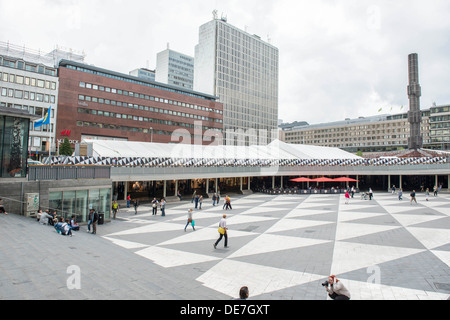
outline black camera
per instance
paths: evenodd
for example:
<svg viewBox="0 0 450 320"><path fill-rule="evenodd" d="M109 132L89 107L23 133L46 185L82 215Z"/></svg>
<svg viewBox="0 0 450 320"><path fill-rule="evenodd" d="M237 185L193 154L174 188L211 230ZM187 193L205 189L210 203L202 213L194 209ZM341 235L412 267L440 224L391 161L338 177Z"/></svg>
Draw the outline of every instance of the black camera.
<svg viewBox="0 0 450 320"><path fill-rule="evenodd" d="M329 283L328 280L324 282L321 284L321 285L325 287L328 287Z"/></svg>

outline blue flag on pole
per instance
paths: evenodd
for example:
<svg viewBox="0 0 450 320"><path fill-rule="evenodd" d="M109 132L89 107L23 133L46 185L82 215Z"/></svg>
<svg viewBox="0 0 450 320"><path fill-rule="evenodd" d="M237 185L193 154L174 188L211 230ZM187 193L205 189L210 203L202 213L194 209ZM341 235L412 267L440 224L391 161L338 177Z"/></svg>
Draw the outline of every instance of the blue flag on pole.
<svg viewBox="0 0 450 320"><path fill-rule="evenodd" d="M39 120L34 123L34 126L35 128L41 126L45 124L50 124L50 115L51 105L48 110L43 119Z"/></svg>

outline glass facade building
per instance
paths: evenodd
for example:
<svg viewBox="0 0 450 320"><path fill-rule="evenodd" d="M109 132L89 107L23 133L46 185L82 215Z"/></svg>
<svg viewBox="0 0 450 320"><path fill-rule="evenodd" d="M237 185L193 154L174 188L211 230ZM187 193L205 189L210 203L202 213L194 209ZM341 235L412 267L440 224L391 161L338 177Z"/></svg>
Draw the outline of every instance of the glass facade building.
<svg viewBox="0 0 450 320"><path fill-rule="evenodd" d="M49 209L58 211L58 214L65 218L69 218L74 214L77 218L77 222L88 222L89 209L95 209L100 214L104 214L104 219L110 219L111 207L111 188L96 188L82 189L69 189L61 191L49 191Z"/></svg>
<svg viewBox="0 0 450 320"><path fill-rule="evenodd" d="M227 145L263 145L271 142L277 133L278 109L278 86L279 58L278 49L272 45L263 41L257 35L252 35L229 24L223 19L215 19L199 27L199 42L195 48L194 90L218 96L223 105L224 111L224 140Z"/></svg>

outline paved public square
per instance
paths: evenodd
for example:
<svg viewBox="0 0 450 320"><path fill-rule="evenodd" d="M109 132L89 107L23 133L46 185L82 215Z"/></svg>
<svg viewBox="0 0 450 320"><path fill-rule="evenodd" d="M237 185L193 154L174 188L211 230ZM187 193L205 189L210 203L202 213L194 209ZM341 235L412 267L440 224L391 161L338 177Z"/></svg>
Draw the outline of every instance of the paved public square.
<svg viewBox="0 0 450 320"><path fill-rule="evenodd" d="M239 288L244 285L248 286L252 300L329 300L322 284L330 274L336 275L350 291L352 300L446 300L450 295L450 195L442 193L426 201L423 193L418 194L416 203L411 204L407 191L401 201L393 193L377 192L372 200L363 200L358 193L347 205L343 194L293 195L270 195L258 193L244 196L231 195L232 210L223 210L223 196L218 206L213 206L210 198L204 201L202 210L194 209L195 231L189 226L184 230L187 220L187 210L195 206L188 200L167 204L166 216L152 215L150 205L139 206L136 216L133 208L120 208L116 220L98 226L96 235L89 234L85 225L71 237L58 235L52 227L41 225L33 219L12 214L0 216L0 299L74 299L229 300L238 296ZM227 214L229 248L223 248L224 239L214 250L213 244L218 237L218 223L224 213Z"/></svg>

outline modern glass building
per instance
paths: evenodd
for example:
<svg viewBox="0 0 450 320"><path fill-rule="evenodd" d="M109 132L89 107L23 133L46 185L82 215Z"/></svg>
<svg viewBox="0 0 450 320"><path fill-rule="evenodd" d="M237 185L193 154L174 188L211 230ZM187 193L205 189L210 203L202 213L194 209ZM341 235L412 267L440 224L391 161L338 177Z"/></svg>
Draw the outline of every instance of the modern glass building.
<svg viewBox="0 0 450 320"><path fill-rule="evenodd" d="M278 49L269 43L262 41L259 36L250 34L231 25L224 19L215 19L201 26L199 32L199 41L195 49L194 90L218 96L224 107L224 143L230 145L263 145L269 143L277 134L278 108L278 87L279 59Z"/></svg>
<svg viewBox="0 0 450 320"><path fill-rule="evenodd" d="M157 63L155 81L187 89L193 89L194 77L194 58L167 48L166 50L162 51L157 54Z"/></svg>

